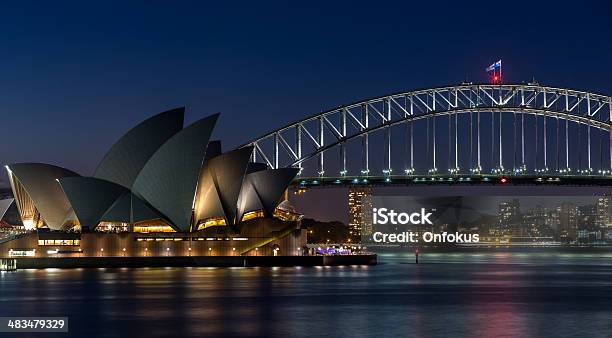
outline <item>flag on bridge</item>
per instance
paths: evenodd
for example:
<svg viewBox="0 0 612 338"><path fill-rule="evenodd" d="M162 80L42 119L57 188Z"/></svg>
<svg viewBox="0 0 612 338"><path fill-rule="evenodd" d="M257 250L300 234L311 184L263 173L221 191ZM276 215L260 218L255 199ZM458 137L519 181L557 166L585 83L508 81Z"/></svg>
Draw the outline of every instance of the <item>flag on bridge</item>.
<svg viewBox="0 0 612 338"><path fill-rule="evenodd" d="M495 71L497 69L501 69L502 63L501 59L500 61L499 59L498 61L494 63L487 68L486 69L487 72L491 71Z"/></svg>
<svg viewBox="0 0 612 338"><path fill-rule="evenodd" d="M488 72L493 71L493 75L492 80L493 83L501 83L502 63L501 59L499 60L488 67L486 68L486 72Z"/></svg>

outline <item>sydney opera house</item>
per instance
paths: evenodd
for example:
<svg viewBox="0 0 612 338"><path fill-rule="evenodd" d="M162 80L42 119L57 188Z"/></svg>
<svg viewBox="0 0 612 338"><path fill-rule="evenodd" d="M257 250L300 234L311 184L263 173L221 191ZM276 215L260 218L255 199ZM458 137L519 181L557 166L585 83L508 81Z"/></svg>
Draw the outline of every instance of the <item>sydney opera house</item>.
<svg viewBox="0 0 612 338"><path fill-rule="evenodd" d="M306 232L300 225L301 216L286 201L287 187L297 174L296 168L268 169L265 164L250 162L252 149L247 147L222 153L220 141L209 140L219 115L209 116L184 127L184 107L161 113L144 121L130 130L111 147L91 177L84 177L68 169L41 163L19 163L6 165L15 205L21 220L23 231L0 243L0 257L86 257L121 256L129 257L160 256L205 256L300 255L306 243ZM5 212L11 202L3 203Z"/></svg>

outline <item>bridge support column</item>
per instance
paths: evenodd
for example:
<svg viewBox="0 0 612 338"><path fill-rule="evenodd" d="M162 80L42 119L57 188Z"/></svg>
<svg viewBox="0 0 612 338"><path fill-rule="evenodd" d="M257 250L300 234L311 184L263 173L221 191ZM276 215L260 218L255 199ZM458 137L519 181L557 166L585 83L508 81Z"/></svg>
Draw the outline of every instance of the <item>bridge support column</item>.
<svg viewBox="0 0 612 338"><path fill-rule="evenodd" d="M340 175L342 176L346 176L347 172L346 159L346 144L344 141L340 146L341 167Z"/></svg>
<svg viewBox="0 0 612 338"><path fill-rule="evenodd" d="M565 148L566 166L565 170L568 171L569 171L570 167L569 166L569 122L566 118L565 123Z"/></svg>
<svg viewBox="0 0 612 338"><path fill-rule="evenodd" d="M324 122L323 118L319 118L318 121L318 142L321 149L324 145ZM320 152L318 155L318 174L319 176L323 176L325 172L324 167L324 152Z"/></svg>
<svg viewBox="0 0 612 338"><path fill-rule="evenodd" d="M477 166L476 170L479 175L482 169L481 162L481 135L480 130L481 118L481 114L479 110L477 113Z"/></svg>
<svg viewBox="0 0 612 338"><path fill-rule="evenodd" d="M556 170L558 174L560 170L560 153L559 148L560 150L559 143L560 139L559 132L560 128L559 119L557 115L556 120Z"/></svg>
<svg viewBox="0 0 612 338"><path fill-rule="evenodd" d="M590 119L588 124L587 122L587 135L588 143L587 141L588 155L588 170L589 174L590 174L592 170L591 161L591 134Z"/></svg>
<svg viewBox="0 0 612 338"><path fill-rule="evenodd" d="M512 131L513 129L513 167L512 165L513 174L516 174L517 170L516 164L517 158L517 154L516 149L517 145L516 140L516 128L517 130L516 121L516 111L514 111L512 116L513 120Z"/></svg>
<svg viewBox="0 0 612 338"><path fill-rule="evenodd" d="M391 164L391 132L390 127L386 128L385 132L384 157L384 163L383 174L386 176L390 176L392 171Z"/></svg>
<svg viewBox="0 0 612 338"><path fill-rule="evenodd" d="M539 150L538 143L539 145L538 138L539 133L538 126L538 115L534 113L534 119L535 121L534 126L535 138L535 151L534 168L535 172L539 172L538 165Z"/></svg>
<svg viewBox="0 0 612 338"><path fill-rule="evenodd" d="M369 133L364 133L362 141L362 167L361 174L366 177L369 173ZM369 129L369 119L368 104L363 104L362 107L362 118L364 129Z"/></svg>
<svg viewBox="0 0 612 338"><path fill-rule="evenodd" d="M610 171L610 175L612 175L612 130L610 130L609 133L609 139L610 157L610 168L609 166ZM611 108L611 115L612 113L612 106Z"/></svg>
<svg viewBox="0 0 612 338"><path fill-rule="evenodd" d="M390 176L392 172L391 143L391 128L390 126L386 128L385 133L385 164L384 173L386 176ZM387 121L390 122L392 118L391 113L391 100L389 99L384 100L386 117Z"/></svg>
<svg viewBox="0 0 612 338"><path fill-rule="evenodd" d="M296 128L295 142L296 154L299 160L300 159L302 158L302 125L298 124ZM301 171L297 175L301 174L302 166L302 162L298 163L298 167Z"/></svg>
<svg viewBox="0 0 612 338"><path fill-rule="evenodd" d="M470 128L469 129L470 132L469 137L469 157L468 164L470 172L472 172L473 168L473 146L474 148L473 141L473 112L469 112L469 124Z"/></svg>
<svg viewBox="0 0 612 338"><path fill-rule="evenodd" d="M347 174L346 157L346 142L342 142L340 147L341 155L340 153L342 164L342 166L340 174L342 176L346 176ZM341 119L341 134L344 139L347 135L347 110L346 108L342 110Z"/></svg>
<svg viewBox="0 0 612 338"><path fill-rule="evenodd" d="M454 130L455 136L455 161L455 166L454 168L456 172L456 174L459 174L458 155L458 116L459 115L455 114L455 126Z"/></svg>
<svg viewBox="0 0 612 338"><path fill-rule="evenodd" d="M433 156L433 167L432 169L434 174L437 173L436 160L436 118L437 117L433 116L433 146L432 150Z"/></svg>
<svg viewBox="0 0 612 338"><path fill-rule="evenodd" d="M503 146L502 137L503 133L502 132L503 116L503 112L500 111L499 116L499 163L500 175L501 173L502 175L504 166L503 165L503 155L502 144ZM500 102L501 100L501 95L500 97Z"/></svg>
<svg viewBox="0 0 612 338"><path fill-rule="evenodd" d="M273 161L274 169L278 169L279 167L279 137L277 132L276 134L275 132L273 141L274 143L274 148Z"/></svg>
<svg viewBox="0 0 612 338"><path fill-rule="evenodd" d="M520 169L524 172L523 173L526 171L525 154L525 135L524 131L525 125L525 116L524 112L522 113L521 114L521 162L522 168Z"/></svg>
<svg viewBox="0 0 612 338"><path fill-rule="evenodd" d="M547 173L548 170L547 161L547 118L545 114L543 117L543 147L544 165L544 169Z"/></svg>
<svg viewBox="0 0 612 338"><path fill-rule="evenodd" d="M410 121L406 123L406 152L405 157L406 155L407 162L405 166L405 174L410 175L414 174L414 164L413 159L414 161L413 153L414 155L413 149L414 151L413 145L414 141L413 134L414 136L413 127L414 122Z"/></svg>

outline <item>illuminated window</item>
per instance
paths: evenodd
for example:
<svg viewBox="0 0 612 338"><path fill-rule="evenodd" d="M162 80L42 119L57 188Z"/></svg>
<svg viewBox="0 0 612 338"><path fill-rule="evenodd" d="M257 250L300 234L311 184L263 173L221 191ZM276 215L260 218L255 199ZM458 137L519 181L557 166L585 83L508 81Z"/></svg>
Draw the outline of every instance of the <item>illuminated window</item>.
<svg viewBox="0 0 612 338"><path fill-rule="evenodd" d="M282 210L278 208L276 208L273 214L274 217L283 221L299 221L302 217L302 215L300 214L285 210Z"/></svg>
<svg viewBox="0 0 612 338"><path fill-rule="evenodd" d="M79 246L80 244L80 240L78 239L67 239L61 240L63 239L53 240L42 240L38 239L38 245L41 246Z"/></svg>
<svg viewBox="0 0 612 338"><path fill-rule="evenodd" d="M257 210L259 211L254 211L245 213L242 218L243 223L244 222L249 220L258 218L262 218L265 216L263 210Z"/></svg>
<svg viewBox="0 0 612 338"><path fill-rule="evenodd" d="M176 232L173 228L161 220L151 220L153 221L148 221L136 223L133 229L134 232L143 233L170 232Z"/></svg>
<svg viewBox="0 0 612 338"><path fill-rule="evenodd" d="M221 217L217 217L215 218L210 218L204 221L199 223L197 227L197 230L201 230L209 227L216 226L225 226L226 224L225 219Z"/></svg>
<svg viewBox="0 0 612 338"><path fill-rule="evenodd" d="M114 233L123 232L128 232L129 230L129 225L128 223L120 222L101 222L95 227L95 231L100 232Z"/></svg>

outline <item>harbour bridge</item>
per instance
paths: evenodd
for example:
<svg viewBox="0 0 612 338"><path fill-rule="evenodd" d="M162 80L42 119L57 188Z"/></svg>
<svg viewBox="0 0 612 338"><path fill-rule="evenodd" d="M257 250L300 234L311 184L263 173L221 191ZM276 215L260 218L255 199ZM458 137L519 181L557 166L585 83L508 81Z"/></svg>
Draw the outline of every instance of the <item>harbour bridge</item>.
<svg viewBox="0 0 612 338"><path fill-rule="evenodd" d="M536 83L522 84L481 84L463 83L458 85L402 92L373 98L337 107L308 117L268 133L244 145L254 147L252 160L266 163L271 168L296 167L301 169L294 185L412 184L436 183L471 184L482 183L612 185L612 97L604 95L571 89L542 86Z"/></svg>

